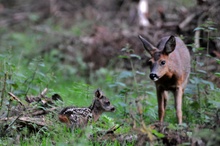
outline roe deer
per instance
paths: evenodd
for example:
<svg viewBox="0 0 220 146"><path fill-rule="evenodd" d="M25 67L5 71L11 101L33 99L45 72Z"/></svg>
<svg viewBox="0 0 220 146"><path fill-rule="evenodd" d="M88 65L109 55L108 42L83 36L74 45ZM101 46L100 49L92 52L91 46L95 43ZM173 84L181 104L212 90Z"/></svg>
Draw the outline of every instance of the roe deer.
<svg viewBox="0 0 220 146"><path fill-rule="evenodd" d="M95 98L93 102L90 106L86 108L68 107L64 108L59 114L59 120L64 123L66 123L69 128L83 127L87 125L90 120L97 121L102 113L105 112L111 112L115 111L115 110L114 106L112 106L108 98L104 96L102 92L98 89L95 92Z"/></svg>
<svg viewBox="0 0 220 146"><path fill-rule="evenodd" d="M178 123L181 124L182 122L182 98L184 91L185 87L186 87L190 72L190 55L188 50L184 42L178 37L171 36L162 38L160 42L158 43L157 47L154 46L141 36L139 36L139 37L142 42L144 47L151 56L151 59L149 60L150 68L151 71L149 77L155 82L157 94L158 105L158 109L159 121L163 122L164 118L168 94L167 91L171 91L174 95L175 101L175 106Z"/></svg>

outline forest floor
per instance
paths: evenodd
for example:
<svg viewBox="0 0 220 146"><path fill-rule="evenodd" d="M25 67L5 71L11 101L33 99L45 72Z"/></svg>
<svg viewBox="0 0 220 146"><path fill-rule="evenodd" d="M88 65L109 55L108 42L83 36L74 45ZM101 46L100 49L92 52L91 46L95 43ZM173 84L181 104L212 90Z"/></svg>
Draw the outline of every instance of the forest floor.
<svg viewBox="0 0 220 146"><path fill-rule="evenodd" d="M138 22L137 1L128 0L129 2L113 0L109 2L98 0L76 2L74 1L51 0L27 1L21 0L14 2L2 1L0 9L0 29L1 41L0 62L1 96L0 121L0 145L29 145L33 144L42 145L65 145L82 144L119 145L214 145L220 143L219 135L220 115L220 72L219 27L219 20L215 14L219 12L219 1L200 4L183 1L179 2L157 1L149 0L149 18L150 26L146 27L140 26ZM172 34L181 37L188 46L191 54L192 73L184 96L183 111L184 124L180 125L176 124L176 118L173 105L173 98L170 98L169 106L167 107L165 123L161 124L157 122L157 104L154 84L148 80L146 71L148 66L146 62L149 57L145 52L137 35L142 35L155 45L161 37ZM69 132L64 125L57 121L57 114L62 108L73 104L77 106L87 106L92 100L91 96L94 90L101 86L111 98L113 103L116 107L116 112L107 114L101 117L99 121L86 128ZM201 39L195 39L198 34ZM197 41L199 46L194 45Z"/></svg>

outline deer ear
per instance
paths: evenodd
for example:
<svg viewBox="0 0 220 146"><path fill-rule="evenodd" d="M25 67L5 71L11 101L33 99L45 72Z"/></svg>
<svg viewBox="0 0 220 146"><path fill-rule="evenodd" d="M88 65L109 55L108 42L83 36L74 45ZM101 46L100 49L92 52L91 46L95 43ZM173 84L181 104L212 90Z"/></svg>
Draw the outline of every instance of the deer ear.
<svg viewBox="0 0 220 146"><path fill-rule="evenodd" d="M164 52L164 53L168 55L169 54L175 50L176 44L176 40L174 36L172 34L169 39L167 41L165 45Z"/></svg>
<svg viewBox="0 0 220 146"><path fill-rule="evenodd" d="M100 89L97 89L95 92L95 97L99 98L102 97L102 93Z"/></svg>
<svg viewBox="0 0 220 146"><path fill-rule="evenodd" d="M146 51L148 51L150 54L151 56L156 50L157 52L157 48L155 47L149 42L140 35L139 34L139 38L143 44L144 47Z"/></svg>

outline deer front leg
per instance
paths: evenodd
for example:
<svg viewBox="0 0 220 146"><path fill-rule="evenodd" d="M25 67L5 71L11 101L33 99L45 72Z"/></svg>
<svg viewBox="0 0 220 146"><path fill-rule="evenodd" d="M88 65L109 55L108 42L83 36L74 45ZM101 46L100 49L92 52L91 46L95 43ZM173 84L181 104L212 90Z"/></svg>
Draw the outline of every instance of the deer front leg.
<svg viewBox="0 0 220 146"><path fill-rule="evenodd" d="M162 122L163 122L165 114L165 110L167 101L167 92L158 88L157 89L157 95L158 105L158 109L159 121Z"/></svg>
<svg viewBox="0 0 220 146"><path fill-rule="evenodd" d="M174 93L175 101L176 115L178 120L178 124L181 124L182 122L182 103L183 89L182 87L177 87Z"/></svg>

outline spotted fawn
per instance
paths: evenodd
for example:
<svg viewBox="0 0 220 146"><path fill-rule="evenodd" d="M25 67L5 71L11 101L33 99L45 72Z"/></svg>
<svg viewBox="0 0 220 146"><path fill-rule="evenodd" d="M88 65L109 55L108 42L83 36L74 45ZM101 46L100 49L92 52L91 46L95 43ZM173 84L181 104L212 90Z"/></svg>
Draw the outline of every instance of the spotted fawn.
<svg viewBox="0 0 220 146"><path fill-rule="evenodd" d="M101 89L97 89L95 92L95 99L94 99L92 104L88 107L83 108L73 107L67 107L62 110L59 114L59 120L64 123L66 123L68 127L72 129L75 128L80 127L84 127L89 123L87 122L92 121L96 122L99 118L103 112L111 112L115 111L115 107L112 105L111 105L110 101L107 97L103 95L102 91L99 90Z"/></svg>

